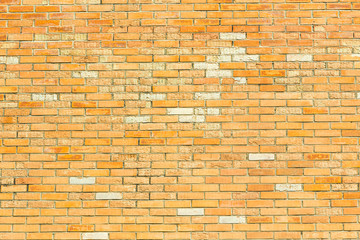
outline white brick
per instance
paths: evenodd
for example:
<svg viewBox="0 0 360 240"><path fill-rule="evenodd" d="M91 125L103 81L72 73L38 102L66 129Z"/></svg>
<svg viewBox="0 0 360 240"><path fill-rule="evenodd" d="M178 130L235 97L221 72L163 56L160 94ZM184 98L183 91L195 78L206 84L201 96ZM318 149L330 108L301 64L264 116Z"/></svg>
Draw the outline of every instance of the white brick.
<svg viewBox="0 0 360 240"><path fill-rule="evenodd" d="M165 100L166 98L166 94L154 94L148 93L150 94L141 94L140 99L143 100Z"/></svg>
<svg viewBox="0 0 360 240"><path fill-rule="evenodd" d="M273 160L275 159L275 155L273 154L249 154L249 160Z"/></svg>
<svg viewBox="0 0 360 240"><path fill-rule="evenodd" d="M276 190L279 191L301 191L302 189L302 185L300 184L276 184Z"/></svg>
<svg viewBox="0 0 360 240"><path fill-rule="evenodd" d="M87 39L87 34L79 33L75 33L77 34L66 34L62 35L62 40L71 40L82 41L86 41Z"/></svg>
<svg viewBox="0 0 360 240"><path fill-rule="evenodd" d="M195 129L208 130L220 130L221 126L221 124L215 123L207 123L204 127L204 124L200 123L196 123L195 125Z"/></svg>
<svg viewBox="0 0 360 240"><path fill-rule="evenodd" d="M6 64L18 64L19 62L19 58L17 57L7 57L6 60Z"/></svg>
<svg viewBox="0 0 360 240"><path fill-rule="evenodd" d="M216 78L225 77L232 77L232 71L230 70L207 70L206 73L206 77L208 78L212 77Z"/></svg>
<svg viewBox="0 0 360 240"><path fill-rule="evenodd" d="M220 113L220 109L216 108L207 108L206 110L208 115L219 115Z"/></svg>
<svg viewBox="0 0 360 240"><path fill-rule="evenodd" d="M19 58L17 57L7 57L3 56L1 57L0 58L0 63L13 64L18 64L19 62Z"/></svg>
<svg viewBox="0 0 360 240"><path fill-rule="evenodd" d="M85 240L105 240L109 239L108 233L102 232L94 232L92 233L83 233L82 235L82 239Z"/></svg>
<svg viewBox="0 0 360 240"><path fill-rule="evenodd" d="M210 99L214 100L215 99L219 99L221 98L220 93L214 92L216 93L195 93L195 99L198 100L206 100Z"/></svg>
<svg viewBox="0 0 360 240"><path fill-rule="evenodd" d="M246 34L244 33L220 33L220 39L225 40L235 40L244 39L246 38Z"/></svg>
<svg viewBox="0 0 360 240"><path fill-rule="evenodd" d="M312 55L308 54L288 54L287 57L287 61L312 61L313 59Z"/></svg>
<svg viewBox="0 0 360 240"><path fill-rule="evenodd" d="M259 55L234 55L233 57L233 61L244 62L255 61L259 61Z"/></svg>
<svg viewBox="0 0 360 240"><path fill-rule="evenodd" d="M97 78L98 76L98 72L94 71L77 71L73 72L73 77L80 78L80 77L83 78Z"/></svg>
<svg viewBox="0 0 360 240"><path fill-rule="evenodd" d="M331 184L331 187L332 191L358 191L358 184ZM356 171L354 168L354 173L353 173L354 175L358 173Z"/></svg>
<svg viewBox="0 0 360 240"><path fill-rule="evenodd" d="M194 63L194 69L219 69L219 64L217 63Z"/></svg>
<svg viewBox="0 0 360 240"><path fill-rule="evenodd" d="M165 63L142 63L139 65L140 69L151 70L165 70L165 65L166 67Z"/></svg>
<svg viewBox="0 0 360 240"><path fill-rule="evenodd" d="M90 184L95 184L95 177L77 178L79 177L70 177L70 184L85 184L83 185Z"/></svg>
<svg viewBox="0 0 360 240"><path fill-rule="evenodd" d="M205 62L210 63L215 63L213 62L218 63L219 61L219 56L217 55L209 55L211 56L206 56L206 58Z"/></svg>
<svg viewBox="0 0 360 240"><path fill-rule="evenodd" d="M10 72L2 71L0 74L1 74L1 78L18 78L18 75L14 72Z"/></svg>
<svg viewBox="0 0 360 240"><path fill-rule="evenodd" d="M219 56L218 59L219 62L231 62L231 55L221 55L223 56Z"/></svg>
<svg viewBox="0 0 360 240"><path fill-rule="evenodd" d="M179 116L179 122L205 122L205 116L191 115L193 116L189 115L191 116Z"/></svg>
<svg viewBox="0 0 360 240"><path fill-rule="evenodd" d="M360 93L357 93L357 98L360 99Z"/></svg>
<svg viewBox="0 0 360 240"><path fill-rule="evenodd" d="M245 223L246 221L245 217L243 216L220 216L219 219L219 223L228 224Z"/></svg>
<svg viewBox="0 0 360 240"><path fill-rule="evenodd" d="M13 42L9 42L7 43L4 41L3 41L0 47L1 49L14 48L14 46Z"/></svg>
<svg viewBox="0 0 360 240"><path fill-rule="evenodd" d="M99 200L103 200L118 199L122 199L122 195L121 193L113 192L110 192L106 193L96 193L96 199Z"/></svg>
<svg viewBox="0 0 360 240"><path fill-rule="evenodd" d="M206 114L206 109L202 108L195 108L194 111L195 109L195 114L198 115L202 115Z"/></svg>
<svg viewBox="0 0 360 240"><path fill-rule="evenodd" d="M167 113L170 114L183 115L192 114L194 113L194 109L192 108L167 108Z"/></svg>
<svg viewBox="0 0 360 240"><path fill-rule="evenodd" d="M183 216L199 216L204 215L204 208L185 208L183 209L178 209L178 215Z"/></svg>
<svg viewBox="0 0 360 240"><path fill-rule="evenodd" d="M57 99L57 94L32 94L32 100L37 101L56 101Z"/></svg>
<svg viewBox="0 0 360 240"><path fill-rule="evenodd" d="M235 84L246 84L247 80L245 77L236 77L234 78Z"/></svg>
<svg viewBox="0 0 360 240"><path fill-rule="evenodd" d="M221 55L229 55L240 54L244 54L246 53L246 49L244 48L236 47L232 47L230 48L222 48L220 49Z"/></svg>
<svg viewBox="0 0 360 240"><path fill-rule="evenodd" d="M125 117L125 123L135 123L146 122L150 122L150 116L131 116L129 117Z"/></svg>
<svg viewBox="0 0 360 240"><path fill-rule="evenodd" d="M60 35L55 34L49 35L51 34L35 34L34 36L34 40L37 41L53 41L60 40Z"/></svg>
<svg viewBox="0 0 360 240"><path fill-rule="evenodd" d="M220 109L216 108L205 108L207 109L201 108L196 108L195 110L195 114L200 115L206 115L204 114L213 115L219 115L220 113Z"/></svg>

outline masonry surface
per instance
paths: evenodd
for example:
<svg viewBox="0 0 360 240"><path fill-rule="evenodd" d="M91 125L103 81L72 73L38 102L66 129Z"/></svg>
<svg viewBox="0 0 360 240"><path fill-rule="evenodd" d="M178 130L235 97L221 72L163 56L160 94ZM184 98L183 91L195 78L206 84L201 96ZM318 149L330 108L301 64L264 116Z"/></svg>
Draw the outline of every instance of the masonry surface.
<svg viewBox="0 0 360 240"><path fill-rule="evenodd" d="M0 239L12 240L35 239L63 240L67 239L148 240L275 239L360 239L359 205L360 69L360 1L356 0L0 0Z"/></svg>

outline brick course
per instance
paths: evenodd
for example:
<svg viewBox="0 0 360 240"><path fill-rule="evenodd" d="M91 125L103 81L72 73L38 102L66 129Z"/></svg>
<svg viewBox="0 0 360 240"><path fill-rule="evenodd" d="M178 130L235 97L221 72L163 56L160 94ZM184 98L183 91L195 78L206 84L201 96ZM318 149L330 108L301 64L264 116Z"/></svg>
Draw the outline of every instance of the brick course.
<svg viewBox="0 0 360 240"><path fill-rule="evenodd" d="M12 240L31 239L104 239L108 240L137 239L360 239L359 182L360 92L360 2L356 0L201 0L144 1L138 0L1 0L0 8L0 239Z"/></svg>

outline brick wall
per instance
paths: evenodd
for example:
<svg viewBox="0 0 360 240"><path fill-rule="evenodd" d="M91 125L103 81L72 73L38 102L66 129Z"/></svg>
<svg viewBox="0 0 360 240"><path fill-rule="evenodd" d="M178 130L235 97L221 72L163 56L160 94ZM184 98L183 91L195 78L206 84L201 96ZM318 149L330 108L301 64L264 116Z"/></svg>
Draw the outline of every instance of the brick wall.
<svg viewBox="0 0 360 240"><path fill-rule="evenodd" d="M14 240L21 239L180 239L359 239L359 153L360 119L359 79L360 71L360 1L354 0L207 0L0 0L0 184L0 239Z"/></svg>

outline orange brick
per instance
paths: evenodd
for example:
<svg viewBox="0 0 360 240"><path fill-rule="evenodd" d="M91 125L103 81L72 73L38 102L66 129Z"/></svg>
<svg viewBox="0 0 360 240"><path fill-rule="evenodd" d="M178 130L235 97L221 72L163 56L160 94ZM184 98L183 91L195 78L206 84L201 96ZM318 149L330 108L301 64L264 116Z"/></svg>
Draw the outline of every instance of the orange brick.
<svg viewBox="0 0 360 240"><path fill-rule="evenodd" d="M1 184L0 239L302 239L357 239L359 230L358 218L359 182L359 124L360 88L357 77L360 72L359 38L360 4L355 1L255 1L222 2L188 1L184 4L150 4L143 2L134 4L119 0L85 1L75 5L73 0L50 0L46 6L39 0L4 0L0 8L0 86L0 150Z"/></svg>

